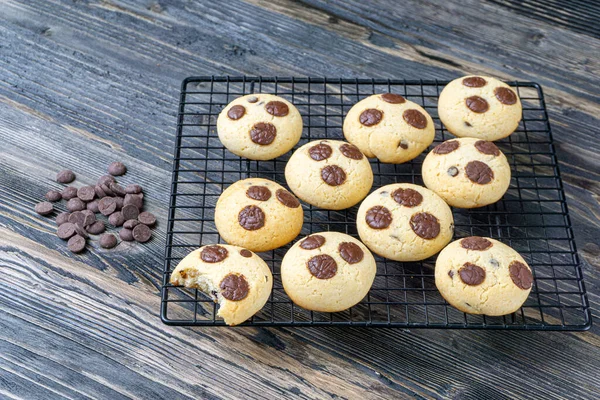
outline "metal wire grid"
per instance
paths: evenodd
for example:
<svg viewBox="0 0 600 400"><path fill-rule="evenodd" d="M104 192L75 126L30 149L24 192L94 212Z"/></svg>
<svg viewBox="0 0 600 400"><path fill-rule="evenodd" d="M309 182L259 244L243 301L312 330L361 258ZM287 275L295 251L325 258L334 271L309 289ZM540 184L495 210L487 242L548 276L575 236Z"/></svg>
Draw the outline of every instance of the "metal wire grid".
<svg viewBox="0 0 600 400"><path fill-rule="evenodd" d="M518 312L502 317L475 316L460 312L445 302L435 287L433 269L436 257L421 262L401 263L377 257L377 274L372 289L364 300L347 311L336 313L311 312L294 305L284 293L279 272L280 261L290 245L260 255L272 269L274 280L273 292L264 309L243 325L262 326L347 326L545 330L585 330L591 326L591 315L578 258L541 88L535 83L509 82L518 92L523 103L523 119L515 133L497 144L511 163L512 177L510 188L501 201L489 206L471 210L453 209L455 221L455 239L473 235L493 237L511 246L523 256L532 268L535 280L530 296ZM217 315L217 305L207 296L195 289L172 286L168 282L172 270L187 253L201 245L222 242L214 225L214 206L223 189L238 180L250 177L263 177L285 185L284 167L291 153L270 161L252 161L235 156L221 145L216 132L216 118L225 105L238 96L261 92L279 94L296 105L304 119L303 137L296 148L309 141L320 139L343 139L342 120L349 108L362 98L375 93L391 92L400 94L424 107L433 117L436 127L436 144L451 137L440 123L437 112L437 97L447 82L361 79L236 77L192 77L183 81L180 102L173 168L160 317L165 323L175 325L216 326L225 324ZM357 206L344 211L329 211L303 204L306 219L300 237L319 231L339 231L358 237L355 225ZM399 165L383 164L371 159L374 174L374 189L390 183L403 182L423 184L419 170L426 152L411 162Z"/></svg>

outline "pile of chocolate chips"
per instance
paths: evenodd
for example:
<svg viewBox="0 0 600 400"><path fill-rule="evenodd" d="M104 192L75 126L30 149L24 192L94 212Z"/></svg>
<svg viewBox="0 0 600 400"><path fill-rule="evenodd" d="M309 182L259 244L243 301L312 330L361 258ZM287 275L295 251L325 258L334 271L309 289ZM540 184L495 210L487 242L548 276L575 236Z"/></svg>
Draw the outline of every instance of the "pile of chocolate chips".
<svg viewBox="0 0 600 400"><path fill-rule="evenodd" d="M155 225L156 219L154 215L148 212L142 211L144 196L141 185L131 184L123 188L116 181L114 177L126 174L126 166L120 162L114 162L109 165L108 170L109 175L105 175L99 178L95 186L85 186L78 188L67 186L60 192L56 190L51 190L45 194L46 201L37 204L34 209L38 214L47 216L53 213L54 207L52 203L62 200L66 201L67 212L62 212L56 216L56 222L58 226L57 237L68 241L67 245L70 252L77 253L84 251L89 234L96 235L102 234L99 239L100 246L108 249L117 246L117 239L115 235L110 233L105 233L106 226L104 222L96 218L97 212L108 218L108 223L116 228L120 226L119 237L124 241L135 241L143 243L149 241L152 235L150 228ZM63 170L57 174L57 183L68 184L75 180L75 174L69 170Z"/></svg>

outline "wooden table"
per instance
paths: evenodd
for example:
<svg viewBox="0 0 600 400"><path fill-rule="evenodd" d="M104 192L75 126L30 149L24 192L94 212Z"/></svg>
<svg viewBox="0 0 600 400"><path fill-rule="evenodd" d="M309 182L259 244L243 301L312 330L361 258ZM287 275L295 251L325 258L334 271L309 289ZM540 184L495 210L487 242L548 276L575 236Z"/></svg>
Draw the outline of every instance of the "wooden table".
<svg viewBox="0 0 600 400"><path fill-rule="evenodd" d="M535 80L544 87L568 201L593 313L599 318L600 270L600 163L598 88L600 81L598 6L563 5L563 10L551 9L559 2L475 1L326 1L257 0L217 2L206 0L3 0L0 9L0 398L27 398L327 398L462 397L477 398L595 398L600 390L600 327L581 333L366 329L208 329L173 327L162 324L158 316L173 140L180 83L185 76L210 74L451 79L467 73L490 74L507 80ZM122 244L114 251L91 250L75 257L55 235L55 222L34 214L33 207L54 183L55 172L65 167L76 170L80 184L93 182L116 159L129 165L127 180L145 186L148 209L159 217L153 240L146 245Z"/></svg>

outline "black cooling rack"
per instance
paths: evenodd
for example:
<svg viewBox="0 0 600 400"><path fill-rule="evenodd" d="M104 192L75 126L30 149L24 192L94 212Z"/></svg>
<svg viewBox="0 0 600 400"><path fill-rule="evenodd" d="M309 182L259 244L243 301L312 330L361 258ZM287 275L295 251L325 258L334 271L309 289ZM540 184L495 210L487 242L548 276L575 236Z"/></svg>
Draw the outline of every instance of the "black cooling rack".
<svg viewBox="0 0 600 400"><path fill-rule="evenodd" d="M453 209L455 221L455 239L473 235L488 236L504 242L519 252L531 266L535 280L530 296L518 312L502 317L492 317L464 314L446 303L434 286L434 257L423 262L401 263L377 257L377 274L372 289L364 300L347 311L336 313L311 312L294 305L283 291L279 272L280 262L289 246L260 254L273 271L274 290L264 309L242 325L263 326L353 326L425 328L517 329L524 330L585 330L591 326L591 316L557 162L542 91L538 84L525 82L507 82L517 90L523 103L523 119L515 134L496 143L507 156L512 170L511 186L503 199L496 204L472 210ZM221 191L235 181L250 177L263 177L285 185L284 167L291 153L270 161L252 161L235 156L221 145L215 127L218 114L228 102L241 95L261 92L278 94L293 102L302 114L305 128L298 147L309 141L319 139L343 139L342 121L349 108L362 98L375 93L391 92L400 94L424 107L433 117L436 127L436 144L451 137L440 123L436 109L438 94L447 82L362 79L237 77L192 77L183 81L179 110L171 189L161 308L161 318L165 323L175 325L217 326L225 323L216 316L218 306L198 290L173 286L168 283L170 273L186 254L201 245L222 242L213 222L215 204ZM355 225L357 207L341 211L330 211L304 205L305 223L300 237L319 231L339 231L358 237ZM419 170L426 152L411 162L399 165L383 164L371 159L374 176L374 189L390 183L403 182L423 184Z"/></svg>

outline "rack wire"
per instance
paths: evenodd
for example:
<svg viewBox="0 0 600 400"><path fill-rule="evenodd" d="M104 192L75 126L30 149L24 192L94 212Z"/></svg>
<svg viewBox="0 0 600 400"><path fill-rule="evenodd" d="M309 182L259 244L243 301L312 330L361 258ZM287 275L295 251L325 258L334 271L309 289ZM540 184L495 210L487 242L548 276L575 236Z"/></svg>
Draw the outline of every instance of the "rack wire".
<svg viewBox="0 0 600 400"><path fill-rule="evenodd" d="M262 310L241 326L341 326L539 330L587 330L591 325L591 314L562 185L542 90L538 84L527 82L507 82L518 91L523 104L523 118L514 134L496 143L508 158L512 172L510 188L501 201L489 206L467 210L454 208L455 239L474 235L491 237L506 243L520 253L532 268L535 280L530 296L518 312L500 317L479 316L462 313L446 303L437 290L434 281L434 257L421 262L401 263L377 257L377 274L371 290L365 299L347 311L335 313L310 312L294 305L284 292L280 277L280 263L289 246L259 254L273 271L274 285L270 299ZM236 181L251 177L261 177L273 180L285 186L284 167L292 152L271 161L252 161L235 156L222 146L216 132L216 119L223 107L237 97L252 93L274 93L294 103L303 117L304 127L303 136L296 148L309 141L320 139L343 139L342 126L343 118L352 105L371 94L387 92L398 93L424 107L432 116L436 126L436 140L432 146L452 137L440 123L437 112L437 99L446 82L434 80L408 81L404 80L211 76L187 78L183 81L179 106L170 199L161 305L161 319L171 325L220 326L225 322L216 316L218 306L207 296L198 290L169 285L169 277L178 262L192 250L202 245L222 242L214 223L214 208L221 191ZM358 237L355 225L357 206L341 211L330 211L303 204L305 215L303 230L298 239L313 232L337 231ZM420 173L425 152L411 162L395 165L371 160L374 176L373 190L387 184L401 182L423 184Z"/></svg>

